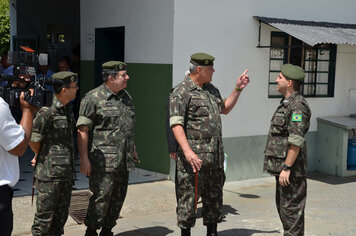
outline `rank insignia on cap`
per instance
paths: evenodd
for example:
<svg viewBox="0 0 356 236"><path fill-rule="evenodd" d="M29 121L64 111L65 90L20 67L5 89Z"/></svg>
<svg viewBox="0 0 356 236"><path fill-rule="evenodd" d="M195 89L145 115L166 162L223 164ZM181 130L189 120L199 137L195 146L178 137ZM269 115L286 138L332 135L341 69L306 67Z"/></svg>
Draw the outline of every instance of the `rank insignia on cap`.
<svg viewBox="0 0 356 236"><path fill-rule="evenodd" d="M302 115L300 114L293 114L292 117L292 121L298 122L302 121Z"/></svg>
<svg viewBox="0 0 356 236"><path fill-rule="evenodd" d="M206 65L209 64L209 60L205 60L205 63Z"/></svg>
<svg viewBox="0 0 356 236"><path fill-rule="evenodd" d="M119 64L119 69L121 70L123 68L122 64Z"/></svg>
<svg viewBox="0 0 356 236"><path fill-rule="evenodd" d="M72 83L74 80L75 82L75 77L73 75L71 78Z"/></svg>

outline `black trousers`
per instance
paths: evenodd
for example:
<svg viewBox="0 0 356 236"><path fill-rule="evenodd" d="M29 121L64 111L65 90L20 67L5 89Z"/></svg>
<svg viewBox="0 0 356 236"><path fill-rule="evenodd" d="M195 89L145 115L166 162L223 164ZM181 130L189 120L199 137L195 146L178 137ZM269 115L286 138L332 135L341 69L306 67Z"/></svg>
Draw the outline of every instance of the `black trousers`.
<svg viewBox="0 0 356 236"><path fill-rule="evenodd" d="M5 186L0 186L0 231L1 235L6 236L10 236L13 229L13 217L12 206L13 190L7 185L3 185Z"/></svg>

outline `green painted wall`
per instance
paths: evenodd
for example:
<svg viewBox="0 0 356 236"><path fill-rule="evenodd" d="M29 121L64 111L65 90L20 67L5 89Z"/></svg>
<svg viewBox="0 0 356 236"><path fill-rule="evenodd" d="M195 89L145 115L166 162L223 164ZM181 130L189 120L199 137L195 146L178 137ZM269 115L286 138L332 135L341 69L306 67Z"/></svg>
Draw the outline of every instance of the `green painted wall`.
<svg viewBox="0 0 356 236"><path fill-rule="evenodd" d="M128 73L130 77L127 89L132 97L136 108L136 124L135 133L137 150L141 163L137 164L137 167L160 173L169 174L169 160L166 137L165 128L166 104L172 84L172 64L150 64L128 63ZM81 97L83 97L87 91L94 88L94 61L81 61L81 76L80 87Z"/></svg>
<svg viewBox="0 0 356 236"><path fill-rule="evenodd" d="M137 167L156 172L167 174L169 174L169 160L165 129L166 119L166 105L172 84L172 64L144 64L128 63L128 73L130 77L127 89L133 98L136 110L136 124L135 133L137 149L141 163L137 165Z"/></svg>

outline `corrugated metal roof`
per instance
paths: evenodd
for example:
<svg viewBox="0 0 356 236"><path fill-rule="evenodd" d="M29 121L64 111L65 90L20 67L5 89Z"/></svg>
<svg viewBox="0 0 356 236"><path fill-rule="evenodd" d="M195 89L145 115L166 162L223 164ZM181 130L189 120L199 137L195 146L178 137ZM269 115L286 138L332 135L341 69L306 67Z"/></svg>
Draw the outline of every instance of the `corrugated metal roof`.
<svg viewBox="0 0 356 236"><path fill-rule="evenodd" d="M356 45L356 24L345 24L326 22L302 21L283 19L263 17L255 16L258 20L274 27L296 38L312 46L321 43L343 44L347 44Z"/></svg>

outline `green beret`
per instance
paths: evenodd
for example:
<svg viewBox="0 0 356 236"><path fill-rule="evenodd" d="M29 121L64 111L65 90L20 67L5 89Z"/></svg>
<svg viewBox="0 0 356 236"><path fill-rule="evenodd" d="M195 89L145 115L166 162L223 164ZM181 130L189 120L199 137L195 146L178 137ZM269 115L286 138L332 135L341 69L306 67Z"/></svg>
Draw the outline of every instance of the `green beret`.
<svg viewBox="0 0 356 236"><path fill-rule="evenodd" d="M303 81L305 76L305 72L304 71L301 67L290 64L283 64L281 68L281 73L286 77L289 79L294 80Z"/></svg>
<svg viewBox="0 0 356 236"><path fill-rule="evenodd" d="M191 54L191 58L190 62L195 65L202 66L213 66L215 58L209 54L203 53L199 52L201 53L196 53L192 55Z"/></svg>
<svg viewBox="0 0 356 236"><path fill-rule="evenodd" d="M102 64L102 68L104 71L108 71L110 70L115 71L126 70L127 66L127 64L123 62L119 61L109 61L107 62L106 62Z"/></svg>
<svg viewBox="0 0 356 236"><path fill-rule="evenodd" d="M58 72L52 75L52 78L58 80L62 81L64 83L68 83L77 81L78 77L78 75L76 73L65 71L61 72Z"/></svg>

